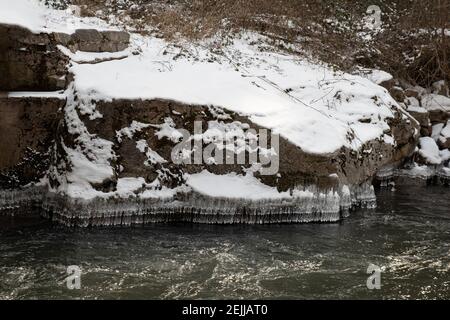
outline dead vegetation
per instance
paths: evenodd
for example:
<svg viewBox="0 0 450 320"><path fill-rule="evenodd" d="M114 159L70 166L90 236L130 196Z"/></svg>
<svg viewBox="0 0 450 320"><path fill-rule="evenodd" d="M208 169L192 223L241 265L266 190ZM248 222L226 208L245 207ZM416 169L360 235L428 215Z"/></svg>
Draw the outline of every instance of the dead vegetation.
<svg viewBox="0 0 450 320"><path fill-rule="evenodd" d="M383 69L414 84L428 86L434 81L443 79L450 80L450 43L449 24L450 0L363 0L359 1L345 0L141 0L46 0L62 6L70 3L81 6L83 15L96 16L108 19L113 15L122 22L140 32L151 32L156 35L174 41L180 39L198 40L214 36L225 39L242 30L251 30L267 36L272 40L272 45L281 50L289 50L299 54L307 52L313 57L331 64L345 70L350 70L358 66ZM375 32L367 29L362 21L369 16L367 10L372 4L381 8L382 30ZM293 51L292 44L301 49Z"/></svg>

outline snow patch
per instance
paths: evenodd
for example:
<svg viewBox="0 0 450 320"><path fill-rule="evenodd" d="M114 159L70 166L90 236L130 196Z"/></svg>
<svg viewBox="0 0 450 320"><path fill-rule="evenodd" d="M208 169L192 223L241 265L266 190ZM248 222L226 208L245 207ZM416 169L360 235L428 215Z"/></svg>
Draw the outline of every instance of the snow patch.
<svg viewBox="0 0 450 320"><path fill-rule="evenodd" d="M146 128L150 126L150 124L147 124L143 123L133 120L130 126L128 127L123 128L120 130L116 131L116 137L119 143L122 142L122 138L125 137L132 139L135 133L139 132Z"/></svg>
<svg viewBox="0 0 450 320"><path fill-rule="evenodd" d="M74 16L71 9L63 10L58 10L47 7L38 0L0 0L0 23L20 26L26 28L34 33L45 33L60 32L70 34L74 33L78 29L116 30L119 28L108 25L104 20L93 17L86 17L82 18Z"/></svg>
<svg viewBox="0 0 450 320"><path fill-rule="evenodd" d="M419 154L426 159L426 161L430 164L434 165L438 165L442 163L442 158L441 160L439 148L436 143L435 140L429 137L423 137L419 139L420 147Z"/></svg>
<svg viewBox="0 0 450 320"><path fill-rule="evenodd" d="M450 112L450 98L441 95L435 94L427 94L422 97L421 101L424 108L430 111L435 110L441 110L445 111Z"/></svg>
<svg viewBox="0 0 450 320"><path fill-rule="evenodd" d="M200 173L196 174L187 175L186 183L195 191L207 196L214 197L220 197L232 199L249 199L251 200L276 199L291 198L290 194L287 192L280 193L275 187L271 187L264 184L259 180L250 174L244 176L233 173L225 175L215 175L205 170Z"/></svg>

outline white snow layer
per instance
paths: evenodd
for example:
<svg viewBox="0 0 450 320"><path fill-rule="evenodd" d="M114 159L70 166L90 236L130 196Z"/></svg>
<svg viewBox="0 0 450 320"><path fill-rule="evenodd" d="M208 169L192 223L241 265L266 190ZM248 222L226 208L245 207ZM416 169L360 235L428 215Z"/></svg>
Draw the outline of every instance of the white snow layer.
<svg viewBox="0 0 450 320"><path fill-rule="evenodd" d="M230 199L248 199L252 200L275 199L289 198L290 196L289 192L280 193L276 188L268 186L264 184L250 174L244 176L233 173L225 175L216 175L205 170L200 173L187 176L187 184L196 192L212 197L224 197Z"/></svg>
<svg viewBox="0 0 450 320"><path fill-rule="evenodd" d="M423 137L421 138L420 139L420 147L419 154L426 159L428 163L434 165L438 165L442 163L442 161L439 149L434 139L429 137Z"/></svg>
<svg viewBox="0 0 450 320"><path fill-rule="evenodd" d="M65 93L62 91L16 91L12 92L7 92L8 98L21 98L25 97L32 98L50 98L65 99L66 97Z"/></svg>
<svg viewBox="0 0 450 320"><path fill-rule="evenodd" d="M222 107L246 115L257 124L271 129L307 152L316 154L331 153L345 146L357 150L368 140L382 137L389 128L385 120L392 115L392 108L399 108L398 104L392 99L385 89L375 84L392 78L389 74L374 69L364 73L367 78L334 71L328 67L309 63L293 56L260 50L257 45L249 45L266 39L253 33L245 33L217 54L206 48L209 43L185 44L180 47L174 47L162 39L132 35L132 46L138 55L128 55L129 51L112 55L122 59L93 64L78 64L77 61L88 61L105 58L105 54L83 53L69 54L73 63L71 70L75 76L75 88L80 95L88 95L92 98L108 100L115 98L144 99L170 99L189 104L211 105ZM24 26L36 32L49 32L54 31L70 33L79 28L112 29L106 22L93 18L76 18L70 10L58 10L46 8L36 0L18 0L12 1L0 0L0 22L12 23Z"/></svg>
<svg viewBox="0 0 450 320"><path fill-rule="evenodd" d="M74 16L71 9L63 10L57 10L45 7L42 3L37 0L0 0L0 23L20 26L26 28L35 33L42 33L61 32L71 34L77 29L88 29L111 30L116 30L117 28L108 25L106 22L94 17L88 17L82 18Z"/></svg>
<svg viewBox="0 0 450 320"><path fill-rule="evenodd" d="M62 180L60 190L73 197L89 199L96 197L133 196L139 191L139 197L172 197L178 189L161 188L158 181L148 184L141 178L118 179L117 191L106 193L94 190L90 184L101 183L114 177L111 162L115 157L111 142L104 140L89 132L78 116L76 109L95 118L101 117L94 105L85 101L110 100L117 98L140 99L169 99L188 104L222 107L249 117L254 123L271 129L307 152L317 154L332 153L344 146L357 150L367 141L378 138L394 143L393 138L384 134L389 128L386 119L392 117L394 108L401 109L384 88L376 85L392 77L382 72L373 71L366 77L337 72L326 66L313 64L293 56L264 50L250 43L265 42L265 37L250 33L244 33L230 44L222 47L221 53L214 53L208 49L208 43L186 43L181 46L173 46L161 39L132 34L130 48L121 53L109 54L77 52L73 54L60 47L72 60L71 70L76 78L73 86L67 90L68 98L65 115L70 132L76 133L78 146L74 148L65 147L72 170ZM0 0L0 23L16 24L28 28L34 32L59 32L72 33L78 28L114 29L98 19L76 17L68 10L64 11L45 8L35 0ZM214 197L261 199L282 199L292 196L265 185L251 175L241 176L231 174L220 176L205 171L199 174L187 176L187 184L196 191ZM163 125L159 126L158 137L170 137L175 143L180 137L173 123L167 118ZM135 146L147 155L149 163L163 162L159 155L149 148L145 140L139 140ZM117 132L117 138L130 137L144 128L146 124L134 123L129 127ZM433 156L435 150L424 142L424 152ZM76 104L71 96L75 89L82 102ZM310 196L304 192L296 190L294 196ZM93 64L77 62L96 61L114 59Z"/></svg>
<svg viewBox="0 0 450 320"><path fill-rule="evenodd" d="M422 106L426 109L430 111L435 110L440 110L450 112L450 98L441 95L435 94L427 94L422 97Z"/></svg>
<svg viewBox="0 0 450 320"><path fill-rule="evenodd" d="M444 127L444 124L440 123L439 123L432 126L432 134L431 136L435 141L439 141L438 140Z"/></svg>
<svg viewBox="0 0 450 320"><path fill-rule="evenodd" d="M394 79L392 75L386 72L381 70L373 69L360 68L358 71L358 74L367 79L378 85L391 80Z"/></svg>
<svg viewBox="0 0 450 320"><path fill-rule="evenodd" d="M132 35L133 46L140 48L141 54L133 55L123 59L94 64L74 64L71 69L75 76L75 87L79 93L89 95L95 99L110 100L114 98L143 99L170 99L188 104L211 105L225 108L249 116L250 120L262 126L267 127L289 140L307 152L318 154L334 152L344 146L357 149L367 140L383 137L383 132L389 128L385 120L392 115L392 108L399 107L385 89L362 77L336 72L325 66L314 65L291 56L270 52L260 52L257 47L248 44L249 39L236 39L233 44L223 49L224 53L219 55L212 53L201 45L185 44L188 57L176 58L180 49L173 53L170 45L163 40L150 37L146 38ZM356 135L354 139L349 138L350 133ZM196 52L190 59L189 53Z"/></svg>

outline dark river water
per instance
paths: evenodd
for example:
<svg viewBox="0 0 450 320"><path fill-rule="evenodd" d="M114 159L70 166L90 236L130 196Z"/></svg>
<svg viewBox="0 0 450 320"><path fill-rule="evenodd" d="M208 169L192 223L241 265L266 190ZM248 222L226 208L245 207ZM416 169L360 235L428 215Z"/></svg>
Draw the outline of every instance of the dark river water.
<svg viewBox="0 0 450 320"><path fill-rule="evenodd" d="M240 298L257 299L450 299L450 189L441 187L409 187L391 191L378 192L378 208L374 210L358 210L343 222L336 224L276 225L254 226L215 226L180 224L79 230L55 226L37 217L0 217L0 299L49 299L72 298L97 299L167 299L182 298L205 299ZM68 265L78 265L81 270L81 289L69 290L66 285L67 269ZM367 269L370 264L381 267L381 289L369 290L366 284L368 276Z"/></svg>

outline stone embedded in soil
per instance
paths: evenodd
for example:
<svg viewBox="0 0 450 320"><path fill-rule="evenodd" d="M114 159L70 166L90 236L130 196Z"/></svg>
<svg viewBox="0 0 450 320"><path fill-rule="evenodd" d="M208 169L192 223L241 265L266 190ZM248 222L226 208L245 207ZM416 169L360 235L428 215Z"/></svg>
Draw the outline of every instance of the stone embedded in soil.
<svg viewBox="0 0 450 320"><path fill-rule="evenodd" d="M404 91L401 87L393 86L389 91L389 92L394 99L398 102L404 102L404 101L406 97Z"/></svg>
<svg viewBox="0 0 450 320"><path fill-rule="evenodd" d="M86 128L88 137L98 137L113 144L114 158L110 160L113 176L99 183L91 184L93 190L103 192L115 191L119 178L142 177L149 183L160 177L162 187L175 188L183 184L183 175L197 173L205 170L218 175L233 173L243 174L252 166L248 161L243 165L185 164L181 165L173 163L170 155L175 143L169 139L156 137L155 128L170 117L177 129L186 129L192 133L194 120L201 121L205 129L210 121L220 121L227 123L237 121L257 130L262 128L251 122L247 117L221 109L221 113L229 115L227 120L220 119L207 106L189 105L167 100L133 100L91 101L102 116L91 118L80 110L81 105L71 105L75 101L53 98L15 98L1 97L0 102L0 147L3 152L0 156L0 189L18 189L38 180L48 173L49 169L55 169L48 176L50 185L57 190L59 185L58 175L64 177L73 170L66 148L76 149L88 158L92 156L88 147L78 139L80 133L72 133L67 117L68 108L75 108L77 116ZM375 174L382 167L399 163L412 154L417 144L417 132L419 127L413 119L407 119L401 111L393 109L393 116L388 122L390 129L387 134L393 137L395 145L380 139L375 139L365 143L358 151L343 147L333 153L317 155L307 153L285 139L280 138L280 167L277 174L266 176L255 174L264 184L277 188L280 192L294 189L315 190L316 195L339 194L344 186L351 186L351 199L338 196L333 206L332 212L319 202L293 205L275 209L274 213L283 213L280 217L274 216L274 221L334 221L339 218L340 207L351 207L351 201L368 202L373 201L373 192L363 187ZM86 30L77 30L72 36L60 33L48 34L34 34L20 27L0 26L0 50L0 69L10 77L0 81L0 90L18 90L49 91L67 87L67 58L57 49L56 44L62 44L73 50L96 52L125 50L129 42L129 35L125 32ZM209 207L215 200L210 199L198 201L190 195L189 202L173 207L162 202L155 207L146 208L148 214L155 214L149 221L178 216L182 210L188 213L183 219L194 221L228 221L230 212L235 212L240 205L234 205L221 211ZM91 220L109 211L102 207L97 210L94 202L91 207L84 207L90 215L87 221L77 215L84 211L69 211L78 207L65 196L53 198L42 191L35 191L32 198L33 203L43 206L50 212L70 213L71 217L82 224L102 223L102 219ZM134 120L150 125L131 137L117 138L117 132L123 128L129 127ZM159 154L165 162L149 163L137 144L138 140ZM261 203L244 207L243 213L259 219L271 219L261 212L266 209ZM123 224L124 214L115 208L114 224ZM143 219L139 214L140 203L126 218ZM404 94L394 87L390 89L399 98L405 99ZM14 206L21 202L15 199ZM85 103L79 99L78 104Z"/></svg>
<svg viewBox="0 0 450 320"><path fill-rule="evenodd" d="M71 43L69 46L73 51L98 52L112 52L123 51L128 47L129 43L130 36L127 32L119 31L99 31L92 29L79 29L72 35L71 39Z"/></svg>

